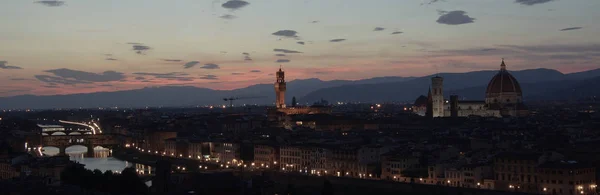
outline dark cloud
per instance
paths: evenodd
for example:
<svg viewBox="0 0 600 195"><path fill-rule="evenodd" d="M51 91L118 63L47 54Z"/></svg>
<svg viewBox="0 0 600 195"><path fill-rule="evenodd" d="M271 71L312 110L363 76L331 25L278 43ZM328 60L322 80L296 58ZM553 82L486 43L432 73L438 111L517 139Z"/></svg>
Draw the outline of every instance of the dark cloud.
<svg viewBox="0 0 600 195"><path fill-rule="evenodd" d="M515 3L531 6L531 5L547 3L555 0L515 0Z"/></svg>
<svg viewBox="0 0 600 195"><path fill-rule="evenodd" d="M117 81L122 79L125 78L123 74L123 73L118 72L114 71L106 71L101 74L94 73L75 70L74 70L63 68L59 69L56 69L44 71L50 73L51 73L57 76L68 79L72 79L84 81L97 82L104 82Z"/></svg>
<svg viewBox="0 0 600 195"><path fill-rule="evenodd" d="M278 63L287 63L291 61L288 59L279 59L275 62Z"/></svg>
<svg viewBox="0 0 600 195"><path fill-rule="evenodd" d="M244 60L247 61L252 61L252 58L248 56L244 56Z"/></svg>
<svg viewBox="0 0 600 195"><path fill-rule="evenodd" d="M566 61L596 60L600 58L600 44L583 44L577 45L574 44L570 45L498 45L494 48L475 48L456 50L451 50L431 51L432 55L428 57L443 57L450 56L454 57L459 56L474 56L481 57L485 56L494 57L506 57L525 60L528 62L529 66L533 66L534 64L549 60L560 60L562 65ZM479 68L485 68L472 65L468 66ZM466 64L466 62L462 62L461 64Z"/></svg>
<svg viewBox="0 0 600 195"><path fill-rule="evenodd" d="M444 0L429 0L426 2L420 4L423 5L429 5L439 2L446 1Z"/></svg>
<svg viewBox="0 0 600 195"><path fill-rule="evenodd" d="M128 42L125 44L136 45L144 45L142 43L134 42Z"/></svg>
<svg viewBox="0 0 600 195"><path fill-rule="evenodd" d="M43 1L36 1L35 3L41 4L49 7L57 7L65 5L65 2L64 1L50 0L47 0Z"/></svg>
<svg viewBox="0 0 600 195"><path fill-rule="evenodd" d="M205 75L203 76L202 76L198 79L209 80L218 80L218 77L215 75Z"/></svg>
<svg viewBox="0 0 600 195"><path fill-rule="evenodd" d="M584 54L554 54L552 55L546 56L551 59L567 60L575 60L582 59L587 60L592 59L591 57Z"/></svg>
<svg viewBox="0 0 600 195"><path fill-rule="evenodd" d="M382 27L375 27L373 31L382 31L386 29Z"/></svg>
<svg viewBox="0 0 600 195"><path fill-rule="evenodd" d="M319 23L319 21L318 21L314 20L316 21L311 21L311 23Z"/></svg>
<svg viewBox="0 0 600 195"><path fill-rule="evenodd" d="M333 39L328 42L341 42L347 40L345 39Z"/></svg>
<svg viewBox="0 0 600 195"><path fill-rule="evenodd" d="M584 28L582 27L569 27L571 28L566 28L559 30L561 31L565 31L578 30Z"/></svg>
<svg viewBox="0 0 600 195"><path fill-rule="evenodd" d="M293 30L279 30L279 31L272 33L272 35L286 37L297 37L297 32Z"/></svg>
<svg viewBox="0 0 600 195"><path fill-rule="evenodd" d="M258 70L252 70L249 72L254 73L259 73L262 71Z"/></svg>
<svg viewBox="0 0 600 195"><path fill-rule="evenodd" d="M147 76L152 76L158 78L171 78L174 76L186 76L190 74L186 73L179 72L161 73L156 73L140 72L136 72L132 74L136 75Z"/></svg>
<svg viewBox="0 0 600 195"><path fill-rule="evenodd" d="M103 54L106 56L112 56L112 54Z"/></svg>
<svg viewBox="0 0 600 195"><path fill-rule="evenodd" d="M292 50L282 49L276 49L272 50L275 52L290 53L304 53L302 52Z"/></svg>
<svg viewBox="0 0 600 195"><path fill-rule="evenodd" d="M396 31L391 33L392 35L396 34L400 34L404 33L400 31Z"/></svg>
<svg viewBox="0 0 600 195"><path fill-rule="evenodd" d="M249 53L245 52L241 53L246 56L251 55Z"/></svg>
<svg viewBox="0 0 600 195"><path fill-rule="evenodd" d="M481 51L494 51L498 49L493 48L483 48L485 49L481 49Z"/></svg>
<svg viewBox="0 0 600 195"><path fill-rule="evenodd" d="M220 51L220 53L225 54L229 53L226 51Z"/></svg>
<svg viewBox="0 0 600 195"><path fill-rule="evenodd" d="M102 85L98 85L101 86L107 87L111 87L114 85L108 84L100 84Z"/></svg>
<svg viewBox="0 0 600 195"><path fill-rule="evenodd" d="M83 84L88 84L92 82L87 81L83 81L71 79L66 79L61 77L46 75L35 75L34 77L40 81L51 84L62 84L66 85Z"/></svg>
<svg viewBox="0 0 600 195"><path fill-rule="evenodd" d="M194 78L192 77L181 77L179 78L174 79L172 80L181 81L194 81Z"/></svg>
<svg viewBox="0 0 600 195"><path fill-rule="evenodd" d="M111 58L106 58L105 60L111 61L115 61L119 59Z"/></svg>
<svg viewBox="0 0 600 195"><path fill-rule="evenodd" d="M44 85L41 87L50 88L59 88L59 86L53 85Z"/></svg>
<svg viewBox="0 0 600 195"><path fill-rule="evenodd" d="M141 72L137 72L132 74L142 76L151 76L155 78L162 79L172 80L181 81L193 81L194 79L193 77L189 77L189 74L185 73L178 72L162 73L153 73ZM141 79L145 77L136 77L136 80L140 80L137 78L140 78ZM148 80L145 80L141 82L144 82Z"/></svg>
<svg viewBox="0 0 600 195"><path fill-rule="evenodd" d="M441 24L454 25L473 23L475 19L467 15L465 11L461 11L460 10L456 11L444 12L439 12L444 14L440 16L436 22Z"/></svg>
<svg viewBox="0 0 600 195"><path fill-rule="evenodd" d="M152 49L149 47L144 45L137 43L139 44L133 43L129 43L127 44L132 44L132 47L134 51L138 54L145 54L146 51Z"/></svg>
<svg viewBox="0 0 600 195"><path fill-rule="evenodd" d="M284 54L275 54L275 56L287 56Z"/></svg>
<svg viewBox="0 0 600 195"><path fill-rule="evenodd" d="M62 69L56 69L44 71L44 72L51 73L55 76L45 75L35 75L35 78L43 82L57 84L86 84L98 82L105 82L118 81L124 79L125 77L122 73L114 71L106 71L100 74L89 72L60 68Z"/></svg>
<svg viewBox="0 0 600 195"><path fill-rule="evenodd" d="M147 78L143 77L136 77L133 79L138 80L144 80Z"/></svg>
<svg viewBox="0 0 600 195"><path fill-rule="evenodd" d="M184 64L184 68L186 69L191 68L197 65L198 64L200 63L197 61L189 61L191 62L186 62L188 63Z"/></svg>
<svg viewBox="0 0 600 195"><path fill-rule="evenodd" d="M234 10L239 9L246 6L251 4L245 1L239 0L230 0L222 4L222 7L227 9Z"/></svg>
<svg viewBox="0 0 600 195"><path fill-rule="evenodd" d="M32 90L30 89L14 89L12 90L0 91L0 94L17 93L22 92L28 92Z"/></svg>
<svg viewBox="0 0 600 195"><path fill-rule="evenodd" d="M221 16L218 18L230 20L233 19L238 18L235 16L230 14L226 14Z"/></svg>
<svg viewBox="0 0 600 195"><path fill-rule="evenodd" d="M183 60L175 59L162 59L163 61L168 62L180 62Z"/></svg>
<svg viewBox="0 0 600 195"><path fill-rule="evenodd" d="M562 52L569 53L600 53L600 44L585 44L581 45L536 45L530 46L508 45L498 45L501 47L509 48L531 52L542 53L558 53Z"/></svg>
<svg viewBox="0 0 600 195"><path fill-rule="evenodd" d="M7 65L7 61L0 61L0 69L23 69L23 68L16 66L11 66Z"/></svg>
<svg viewBox="0 0 600 195"><path fill-rule="evenodd" d="M22 78L12 78L9 80L18 81L28 80L30 79Z"/></svg>
<svg viewBox="0 0 600 195"><path fill-rule="evenodd" d="M244 73L231 73L231 75L244 75Z"/></svg>
<svg viewBox="0 0 600 195"><path fill-rule="evenodd" d="M216 64L208 63L210 64L206 64L199 68L206 69L220 69L220 66Z"/></svg>
<svg viewBox="0 0 600 195"><path fill-rule="evenodd" d="M302 41L300 41L296 43L299 44L304 45L306 43Z"/></svg>

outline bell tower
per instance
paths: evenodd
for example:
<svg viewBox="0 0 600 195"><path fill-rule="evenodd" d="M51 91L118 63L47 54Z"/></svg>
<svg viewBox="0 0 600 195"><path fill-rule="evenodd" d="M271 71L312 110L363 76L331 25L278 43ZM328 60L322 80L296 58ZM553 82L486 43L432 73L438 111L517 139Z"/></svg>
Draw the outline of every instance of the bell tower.
<svg viewBox="0 0 600 195"><path fill-rule="evenodd" d="M444 117L444 106L443 85L443 78L438 76L436 76L432 78L432 94L433 106L432 104L433 110L433 117Z"/></svg>
<svg viewBox="0 0 600 195"><path fill-rule="evenodd" d="M281 66L280 67L279 71L276 72L276 81L274 85L275 89L276 97L276 108L286 108L285 99L286 85L284 71L282 71Z"/></svg>

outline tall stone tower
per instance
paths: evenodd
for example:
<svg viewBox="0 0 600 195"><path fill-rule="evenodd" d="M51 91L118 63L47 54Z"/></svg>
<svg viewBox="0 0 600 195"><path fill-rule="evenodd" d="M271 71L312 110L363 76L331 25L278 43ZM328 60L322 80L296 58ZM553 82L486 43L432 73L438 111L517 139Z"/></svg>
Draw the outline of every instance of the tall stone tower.
<svg viewBox="0 0 600 195"><path fill-rule="evenodd" d="M284 71L283 72L280 65L280 68L278 72L276 72L276 81L274 85L275 89L276 97L276 108L286 108L285 99L286 85Z"/></svg>
<svg viewBox="0 0 600 195"><path fill-rule="evenodd" d="M433 102L432 91L430 87L428 91L427 101L426 112L425 116L428 118L433 118Z"/></svg>
<svg viewBox="0 0 600 195"><path fill-rule="evenodd" d="M443 85L443 78L438 76L436 76L432 78L432 94L433 106L432 104L433 112L433 117L444 117L444 106Z"/></svg>

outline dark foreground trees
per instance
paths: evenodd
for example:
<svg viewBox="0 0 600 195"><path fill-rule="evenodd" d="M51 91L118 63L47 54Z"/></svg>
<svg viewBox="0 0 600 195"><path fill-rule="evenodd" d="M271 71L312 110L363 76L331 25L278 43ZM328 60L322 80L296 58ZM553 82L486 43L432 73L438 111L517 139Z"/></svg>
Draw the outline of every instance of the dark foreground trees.
<svg viewBox="0 0 600 195"><path fill-rule="evenodd" d="M114 194L148 194L148 188L138 176L133 168L126 168L119 174L115 174L110 171L102 172L98 170L91 171L86 169L82 166L77 164L73 164L66 167L64 171L61 174L61 181L65 184L75 185L85 189L102 192L106 192Z"/></svg>

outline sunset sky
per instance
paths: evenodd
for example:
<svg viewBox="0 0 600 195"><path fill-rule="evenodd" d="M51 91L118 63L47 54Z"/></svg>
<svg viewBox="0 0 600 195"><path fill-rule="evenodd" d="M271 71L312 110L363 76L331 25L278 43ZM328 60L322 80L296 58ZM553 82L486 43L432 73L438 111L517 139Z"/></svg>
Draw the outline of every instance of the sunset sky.
<svg viewBox="0 0 600 195"><path fill-rule="evenodd" d="M76 0L52 1L1 0L0 10L0 96L11 96L24 94L45 95L124 90L155 86L182 85L220 89L233 89L255 84L275 82L273 74L282 64L286 72L287 80L317 78L324 80L343 79L353 80L383 76L423 76L440 72L461 72L499 69L500 59L505 57L509 70L548 68L567 73L599 68L600 50L600 1L596 0L244 0Z"/></svg>

